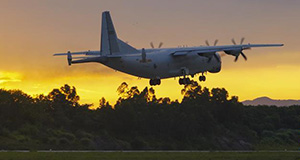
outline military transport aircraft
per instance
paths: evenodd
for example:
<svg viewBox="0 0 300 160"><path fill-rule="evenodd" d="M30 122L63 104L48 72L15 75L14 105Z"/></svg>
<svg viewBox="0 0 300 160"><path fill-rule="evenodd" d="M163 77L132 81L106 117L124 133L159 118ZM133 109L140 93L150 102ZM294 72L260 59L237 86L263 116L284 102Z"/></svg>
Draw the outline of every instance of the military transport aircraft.
<svg viewBox="0 0 300 160"><path fill-rule="evenodd" d="M124 42L118 38L109 12L105 10L102 14L101 47L100 51L69 52L53 54L56 56L67 55L68 65L80 63L95 62L100 63L113 69L119 71L142 78L150 79L150 85L161 85L161 79L164 79L174 77L179 77L179 84L182 85L191 83L189 76L194 77L195 75L200 73L199 80L203 81L207 80L203 73L211 72L209 73L216 73L221 71L221 58L220 53L234 56L236 62L240 55L246 60L248 59L242 51L256 47L275 47L283 46L283 44L243 44L244 38L242 38L240 44L237 44L234 39L232 39L233 45L216 46L218 41L217 39L212 47L206 40L206 46L190 47L166 48L161 48L163 43L158 44L160 45L156 49L151 41L151 48L149 49L141 48L143 49L137 49ZM82 57L74 57L74 55L85 55Z"/></svg>

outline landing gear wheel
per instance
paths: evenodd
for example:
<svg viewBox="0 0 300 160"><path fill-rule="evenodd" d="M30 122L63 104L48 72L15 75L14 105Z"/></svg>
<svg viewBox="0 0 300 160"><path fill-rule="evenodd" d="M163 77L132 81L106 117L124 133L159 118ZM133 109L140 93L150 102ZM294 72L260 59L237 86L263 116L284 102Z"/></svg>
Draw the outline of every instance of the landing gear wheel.
<svg viewBox="0 0 300 160"><path fill-rule="evenodd" d="M153 79L150 79L149 83L151 87L152 86L154 85Z"/></svg>
<svg viewBox="0 0 300 160"><path fill-rule="evenodd" d="M185 84L191 84L191 82L189 78L185 78Z"/></svg>
<svg viewBox="0 0 300 160"><path fill-rule="evenodd" d="M150 79L149 83L151 86L160 85L161 84L161 80L159 79Z"/></svg>
<svg viewBox="0 0 300 160"><path fill-rule="evenodd" d="M161 84L161 80L160 79L156 79L156 85L160 85Z"/></svg>
<svg viewBox="0 0 300 160"><path fill-rule="evenodd" d="M191 84L191 80L188 78L180 78L179 80L179 84L182 85Z"/></svg>
<svg viewBox="0 0 300 160"><path fill-rule="evenodd" d="M182 85L184 84L184 79L182 78L179 79L179 84Z"/></svg>
<svg viewBox="0 0 300 160"><path fill-rule="evenodd" d="M199 76L199 81L201 82L202 81L206 81L206 77L204 76Z"/></svg>

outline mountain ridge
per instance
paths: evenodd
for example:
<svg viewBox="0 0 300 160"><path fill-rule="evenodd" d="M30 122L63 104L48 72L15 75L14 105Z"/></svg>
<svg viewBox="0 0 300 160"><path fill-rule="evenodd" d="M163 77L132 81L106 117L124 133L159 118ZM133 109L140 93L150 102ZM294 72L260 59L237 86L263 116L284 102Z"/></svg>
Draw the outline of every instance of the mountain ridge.
<svg viewBox="0 0 300 160"><path fill-rule="evenodd" d="M263 97L259 97L252 100L246 100L242 102L245 105L261 105L276 106L280 107L285 106L300 105L300 100L286 99L281 100L277 99L274 99L264 96Z"/></svg>

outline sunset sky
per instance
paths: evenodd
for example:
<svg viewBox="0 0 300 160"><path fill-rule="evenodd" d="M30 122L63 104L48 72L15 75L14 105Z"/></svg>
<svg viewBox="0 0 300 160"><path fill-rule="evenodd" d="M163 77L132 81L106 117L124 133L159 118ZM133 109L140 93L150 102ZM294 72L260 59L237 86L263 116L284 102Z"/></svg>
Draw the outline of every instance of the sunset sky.
<svg viewBox="0 0 300 160"><path fill-rule="evenodd" d="M234 57L225 55L222 60L222 71L217 74L207 74L207 81L201 84L207 88L222 87L227 89L231 95L238 95L240 100L252 99L262 96L268 96L275 99L300 99L300 0L294 0L199 0L0 0L0 53L1 57L0 70L0 88L11 89L20 89L27 93L34 95L42 93L47 95L52 89L68 84L76 87L82 103L94 103L97 107L99 98L104 97L114 104L118 96L116 90L119 85L125 81L131 86L137 86L141 89L149 85L146 79L139 80L135 77L118 72L99 64L84 64L68 66L66 57L52 57L53 53L73 51L100 50L100 24L102 11L110 11L119 38L138 48L149 48L151 40L156 45L160 42L164 42L164 47L176 47L180 45L196 46L203 45L206 39L212 42L219 38L219 45L231 44L231 37L239 41L241 37L246 37L245 43L284 43L285 47L277 48L259 48L244 52L249 57L246 63L241 57L237 63L233 63ZM162 80L162 85L154 87L157 97L169 97L174 100L183 98L179 91L183 88L178 83L178 79Z"/></svg>

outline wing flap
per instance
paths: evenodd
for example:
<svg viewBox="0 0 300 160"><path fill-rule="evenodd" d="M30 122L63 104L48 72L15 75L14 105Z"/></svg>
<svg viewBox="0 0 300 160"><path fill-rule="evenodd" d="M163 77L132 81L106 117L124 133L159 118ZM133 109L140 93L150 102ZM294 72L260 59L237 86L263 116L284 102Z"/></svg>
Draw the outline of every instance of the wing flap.
<svg viewBox="0 0 300 160"><path fill-rule="evenodd" d="M185 56L189 53L186 51L179 52L181 51L177 52L175 52L171 54L171 55L175 57L178 56Z"/></svg>
<svg viewBox="0 0 300 160"><path fill-rule="evenodd" d="M196 53L200 55L207 56L211 56L217 52L226 52L238 50L242 50L259 47L280 47L284 45L285 44L247 44L243 45L235 45L217 46L213 46L199 47L195 47L188 49L185 48L183 51L183 49L175 51L176 52L171 53L172 56L176 57L183 56L187 56L185 55Z"/></svg>
<svg viewBox="0 0 300 160"><path fill-rule="evenodd" d="M194 54L209 55L207 56L212 55L218 51L216 50L210 50L204 49L206 50L195 50L181 51L177 51L171 54L171 55L175 57L180 56L185 56L189 54Z"/></svg>

